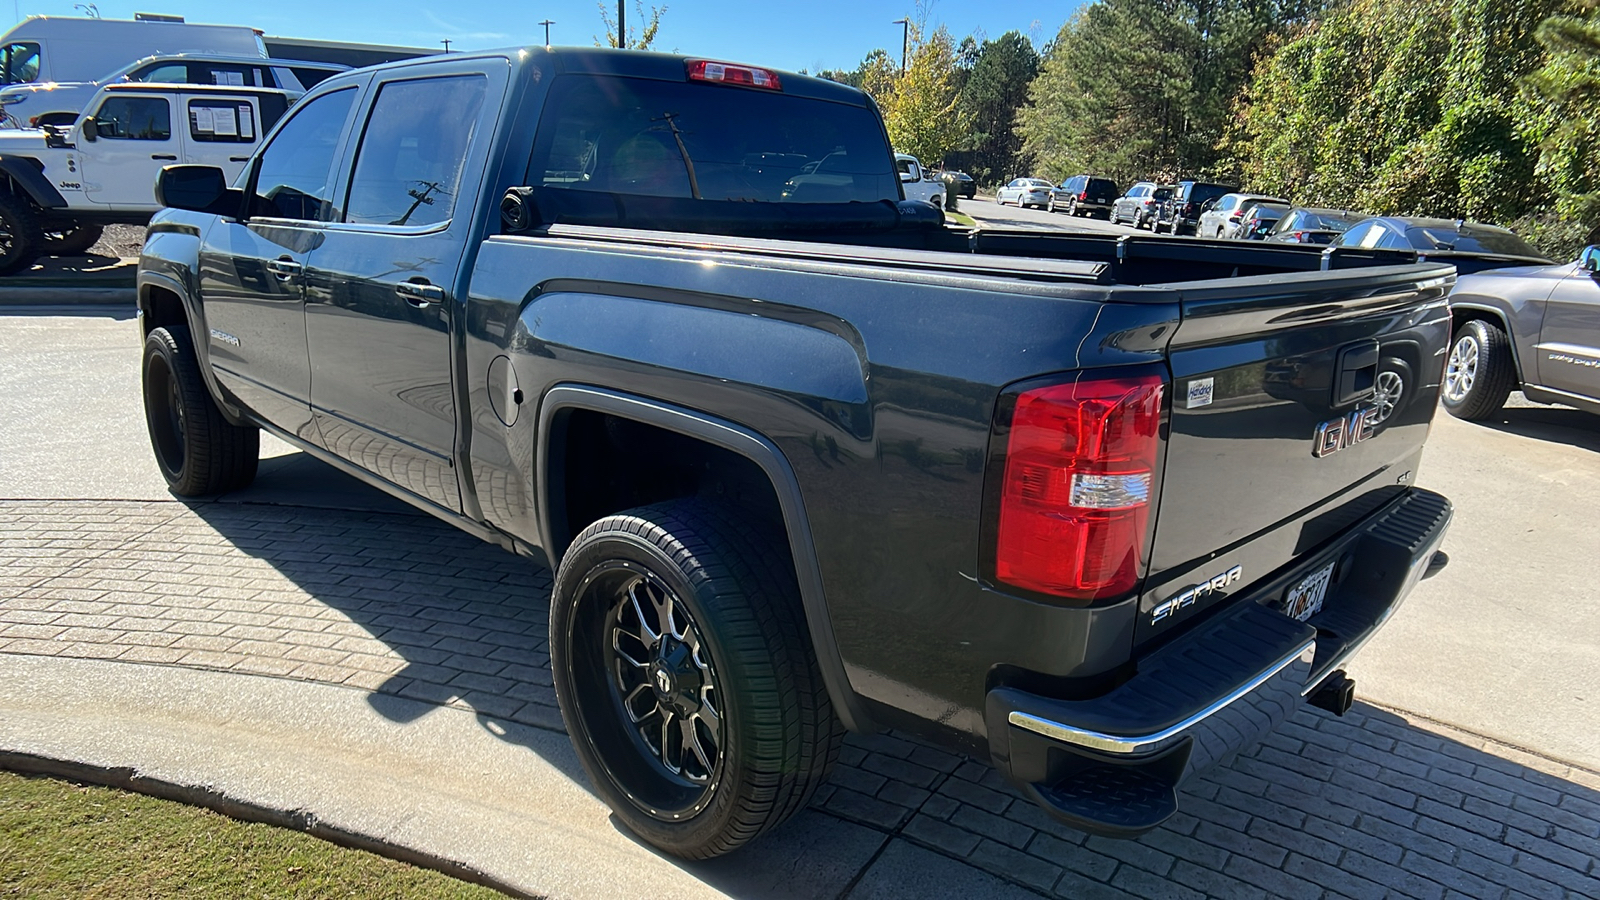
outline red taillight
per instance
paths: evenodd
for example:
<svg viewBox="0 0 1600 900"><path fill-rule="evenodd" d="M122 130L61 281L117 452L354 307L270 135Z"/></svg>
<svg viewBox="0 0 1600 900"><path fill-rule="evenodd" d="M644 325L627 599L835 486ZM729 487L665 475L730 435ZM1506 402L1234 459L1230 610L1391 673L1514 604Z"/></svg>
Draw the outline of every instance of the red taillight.
<svg viewBox="0 0 1600 900"><path fill-rule="evenodd" d="M1142 573L1158 449L1163 383L1158 374L1082 381L1027 390L1018 396L1011 420L999 503L995 573L996 580L1031 591L1086 601L1130 592Z"/></svg>
<svg viewBox="0 0 1600 900"><path fill-rule="evenodd" d="M701 60L691 60L686 63L687 75L690 80L695 80L753 87L781 91L781 81L777 73L767 69Z"/></svg>
<svg viewBox="0 0 1600 900"><path fill-rule="evenodd" d="M1080 193L1079 198L1081 200L1088 200L1088 194L1087 190Z"/></svg>

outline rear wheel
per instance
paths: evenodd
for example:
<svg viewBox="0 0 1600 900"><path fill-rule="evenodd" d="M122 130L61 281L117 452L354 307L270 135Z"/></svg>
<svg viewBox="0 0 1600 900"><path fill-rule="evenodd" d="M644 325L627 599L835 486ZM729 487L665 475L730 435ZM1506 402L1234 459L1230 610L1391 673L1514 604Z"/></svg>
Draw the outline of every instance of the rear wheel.
<svg viewBox="0 0 1600 900"><path fill-rule="evenodd" d="M236 426L226 421L203 380L187 326L175 325L153 329L145 343L142 383L147 426L157 461L170 490L182 496L199 496L239 489L254 481L259 459L259 429L252 426Z"/></svg>
<svg viewBox="0 0 1600 900"><path fill-rule="evenodd" d="M77 223L65 229L45 232L44 252L48 255L59 256L72 256L83 255L101 239L104 229L103 225Z"/></svg>
<svg viewBox="0 0 1600 900"><path fill-rule="evenodd" d="M31 267L40 254L44 243L44 233L37 213L28 201L13 194L0 193L0 275L10 275Z"/></svg>
<svg viewBox="0 0 1600 900"><path fill-rule="evenodd" d="M1462 325L1456 332L1448 360L1442 395L1442 403L1450 413L1462 419L1481 420L1494 414L1502 408L1515 382L1514 364L1505 332L1492 323L1482 320L1473 320Z"/></svg>
<svg viewBox="0 0 1600 900"><path fill-rule="evenodd" d="M837 756L842 730L833 714L806 630L791 562L781 535L716 507L691 500L653 505L606 517L585 528L562 558L551 599L551 660L564 722L590 779L621 821L644 840L675 856L699 860L727 853L771 829L805 806Z"/></svg>

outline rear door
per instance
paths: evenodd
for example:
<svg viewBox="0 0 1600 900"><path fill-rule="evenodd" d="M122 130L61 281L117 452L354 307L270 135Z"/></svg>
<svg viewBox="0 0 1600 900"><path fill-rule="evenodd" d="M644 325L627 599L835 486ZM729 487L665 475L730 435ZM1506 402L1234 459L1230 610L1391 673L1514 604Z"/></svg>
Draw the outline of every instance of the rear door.
<svg viewBox="0 0 1600 900"><path fill-rule="evenodd" d="M1202 610L1319 547L1411 486L1435 408L1451 323L1445 294L1453 279L1449 266L1337 270L1313 276L1276 276L1181 284L1183 318L1170 346L1173 402L1151 565L1136 638L1148 641L1195 619ZM1399 400L1386 418L1375 414L1374 389L1380 371L1399 375ZM1224 584L1157 619L1153 611L1193 587L1215 583Z"/></svg>
<svg viewBox="0 0 1600 900"><path fill-rule="evenodd" d="M212 93L186 94L178 98L183 111L181 129L184 138L182 154L184 163L209 165L221 168L230 184L244 170L258 148L263 137L263 126L257 98L251 95L232 95Z"/></svg>
<svg viewBox="0 0 1600 900"><path fill-rule="evenodd" d="M507 81L506 69L484 73L478 61L386 72L371 88L346 173L340 221L328 227L308 270L306 333L314 379L311 392L313 413L329 450L418 496L456 512L462 508L453 462L457 421L452 378L452 335L464 307L461 267L493 129Z"/></svg>
<svg viewBox="0 0 1600 900"><path fill-rule="evenodd" d="M324 228L332 212L332 171L344 144L359 88L352 87L319 96L296 110L261 153L246 184L249 207L241 218L221 217L203 237L199 270L213 365L221 382L250 408L274 425L313 443L321 443L309 416L310 374L306 344L303 289L306 263L324 236Z"/></svg>
<svg viewBox="0 0 1600 900"><path fill-rule="evenodd" d="M1600 400L1600 277L1574 264L1572 273L1559 282L1547 300L1538 347L1538 375L1544 386Z"/></svg>

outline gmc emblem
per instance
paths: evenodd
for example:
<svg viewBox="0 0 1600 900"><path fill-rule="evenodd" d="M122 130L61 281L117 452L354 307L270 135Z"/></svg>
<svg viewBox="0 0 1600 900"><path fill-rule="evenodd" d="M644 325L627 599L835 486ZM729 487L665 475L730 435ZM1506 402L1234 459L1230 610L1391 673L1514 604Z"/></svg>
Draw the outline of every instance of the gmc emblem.
<svg viewBox="0 0 1600 900"><path fill-rule="evenodd" d="M1319 458L1325 457L1355 444L1368 440L1376 433L1376 410L1372 408L1361 408L1347 415L1319 424L1314 432L1313 445L1313 456Z"/></svg>

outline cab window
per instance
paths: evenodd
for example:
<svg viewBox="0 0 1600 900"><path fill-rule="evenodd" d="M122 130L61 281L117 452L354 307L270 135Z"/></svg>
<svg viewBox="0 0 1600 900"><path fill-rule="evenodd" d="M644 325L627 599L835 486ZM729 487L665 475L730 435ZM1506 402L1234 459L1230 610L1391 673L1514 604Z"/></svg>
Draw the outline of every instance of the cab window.
<svg viewBox="0 0 1600 900"><path fill-rule="evenodd" d="M171 138L170 104L165 98L138 96L108 97L94 117L98 138L114 140L136 140L165 141Z"/></svg>
<svg viewBox="0 0 1600 900"><path fill-rule="evenodd" d="M287 121L261 155L254 176L252 215L307 221L323 221L330 217L332 172L339 141L356 96L355 89L344 89L321 96L302 107Z"/></svg>
<svg viewBox="0 0 1600 900"><path fill-rule="evenodd" d="M249 103L236 99L200 99L188 101L189 134L191 139L200 142L241 143L253 143L259 134L252 107Z"/></svg>
<svg viewBox="0 0 1600 900"><path fill-rule="evenodd" d="M487 91L487 80L482 74L384 83L372 107L357 155L346 206L346 223L416 226L436 224L450 220L465 158Z"/></svg>
<svg viewBox="0 0 1600 900"><path fill-rule="evenodd" d="M40 61L40 45L32 42L17 42L0 49L0 83L7 84L30 83L38 80Z"/></svg>

